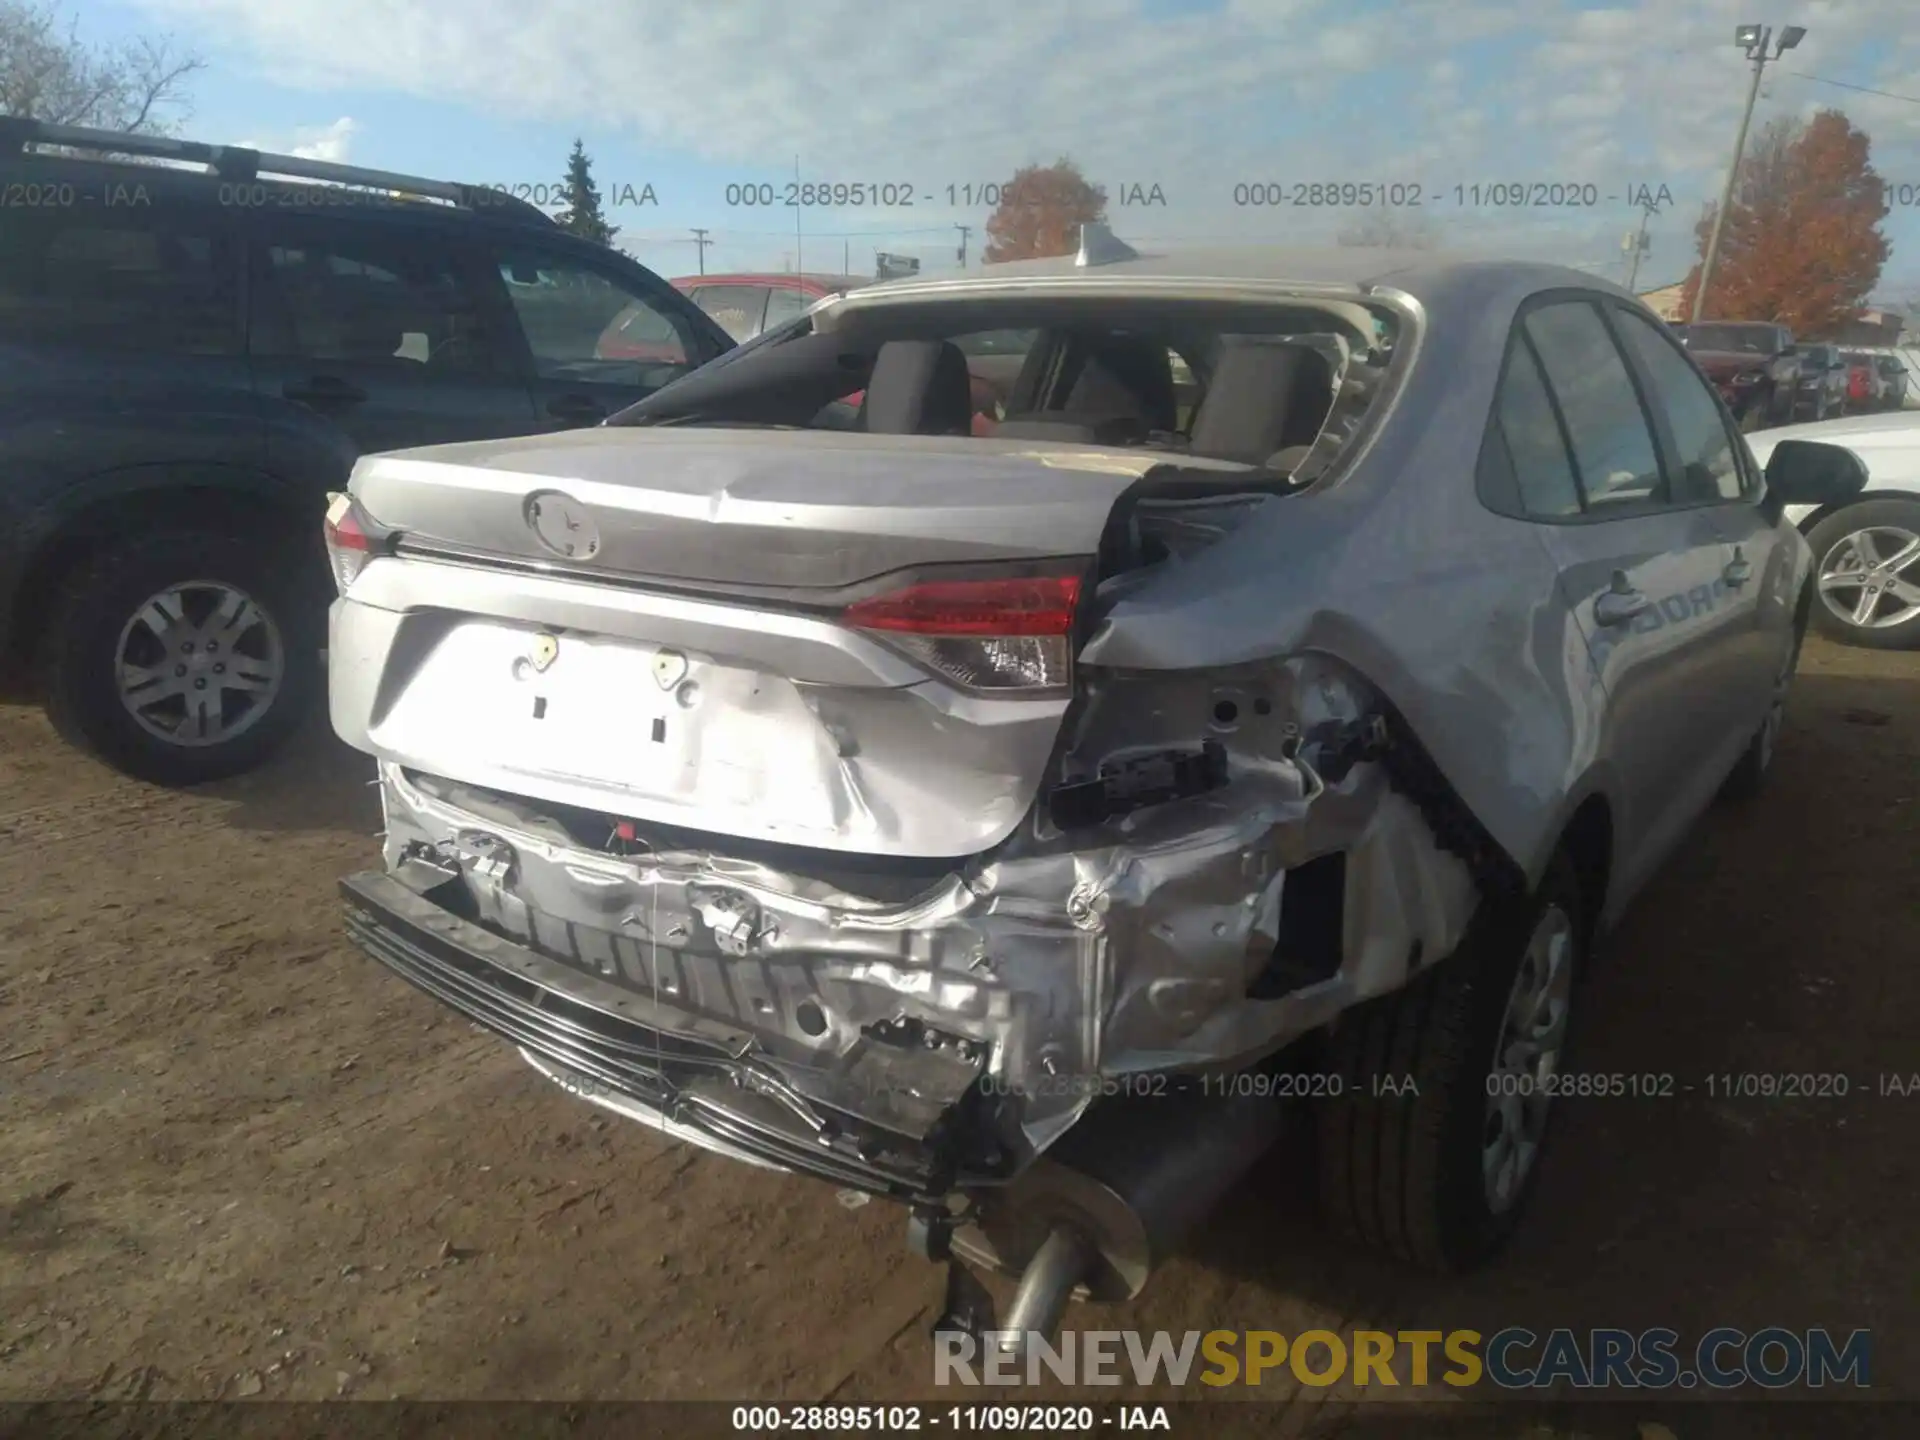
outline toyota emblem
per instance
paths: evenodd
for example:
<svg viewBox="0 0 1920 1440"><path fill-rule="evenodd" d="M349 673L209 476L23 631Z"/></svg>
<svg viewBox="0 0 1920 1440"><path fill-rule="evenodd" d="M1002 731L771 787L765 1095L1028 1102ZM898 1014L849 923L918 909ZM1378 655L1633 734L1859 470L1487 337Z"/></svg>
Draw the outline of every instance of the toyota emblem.
<svg viewBox="0 0 1920 1440"><path fill-rule="evenodd" d="M594 557L601 545L597 526L584 505L572 497L558 491L545 491L530 495L525 503L525 518L530 529L543 546L560 557L572 560L586 560Z"/></svg>

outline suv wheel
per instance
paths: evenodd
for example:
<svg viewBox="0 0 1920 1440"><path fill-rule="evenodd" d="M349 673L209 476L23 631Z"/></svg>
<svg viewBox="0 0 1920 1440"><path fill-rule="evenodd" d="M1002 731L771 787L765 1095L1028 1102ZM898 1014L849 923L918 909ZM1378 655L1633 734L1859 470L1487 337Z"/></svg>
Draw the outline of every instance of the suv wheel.
<svg viewBox="0 0 1920 1440"><path fill-rule="evenodd" d="M1485 912L1457 952L1398 992L1360 1006L1339 1020L1331 1045L1336 1091L1319 1108L1321 1206L1337 1229L1401 1259L1444 1271L1468 1267L1492 1255L1515 1229L1538 1170L1584 949L1583 900L1571 864L1558 856L1535 895Z"/></svg>
<svg viewBox="0 0 1920 1440"><path fill-rule="evenodd" d="M1891 497L1861 501L1830 515L1814 526L1807 538L1816 560L1817 601L1813 610L1814 622L1826 635L1857 646L1885 649L1920 648L1920 500Z"/></svg>
<svg viewBox="0 0 1920 1440"><path fill-rule="evenodd" d="M299 599L298 568L269 544L250 538L165 532L112 543L69 576L55 597L42 653L48 713L61 735L130 775L170 786L229 777L254 767L287 738L301 718L317 681L318 632Z"/></svg>

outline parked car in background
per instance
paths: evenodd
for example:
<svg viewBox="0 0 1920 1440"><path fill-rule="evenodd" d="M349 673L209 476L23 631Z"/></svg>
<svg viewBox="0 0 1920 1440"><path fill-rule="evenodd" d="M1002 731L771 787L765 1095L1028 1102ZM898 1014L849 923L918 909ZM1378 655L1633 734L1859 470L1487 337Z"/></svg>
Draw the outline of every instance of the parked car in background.
<svg viewBox="0 0 1920 1440"><path fill-rule="evenodd" d="M1713 322L1670 326L1696 363L1714 384L1744 431L1789 423L1795 417L1801 368L1791 333L1784 326L1768 323Z"/></svg>
<svg viewBox="0 0 1920 1440"><path fill-rule="evenodd" d="M734 343L690 301L627 256L567 235L539 210L495 191L238 149L0 119L0 435L0 655L10 669L34 671L60 733L135 776L171 784L208 780L250 768L292 730L315 687L328 587L324 557L312 533L359 456L400 447L528 434L591 425L728 349ZM602 341L620 314L653 348L611 354Z"/></svg>
<svg viewBox="0 0 1920 1440"><path fill-rule="evenodd" d="M1547 265L1429 260L1379 273L1377 255L1253 249L1141 256L1089 225L1080 255L850 292L585 434L449 445L363 461L329 516L340 594L333 611L332 722L380 764L385 863L342 882L349 934L376 960L485 1027L570 1092L687 1143L901 1202L919 1250L1021 1274L1008 1330L1050 1331L1075 1290L1124 1299L1276 1139L1288 1074L1317 1097L1322 1201L1336 1225L1405 1260L1446 1270L1485 1259L1513 1232L1533 1183L1586 956L1717 793L1765 778L1811 603L1811 558L1783 503L1844 503L1865 475L1835 446L1779 446L1763 476L1710 386L1649 309L1594 276ZM1020 362L994 437L973 437L969 350ZM832 408L863 392L861 434Z"/></svg>
<svg viewBox="0 0 1920 1440"><path fill-rule="evenodd" d="M737 342L744 342L799 315L818 300L876 283L873 277L812 273L740 273L676 277L670 282L717 322Z"/></svg>
<svg viewBox="0 0 1920 1440"><path fill-rule="evenodd" d="M1902 409L1906 404L1910 386L1907 365L1896 352L1876 352L1872 358L1886 387L1885 400L1886 409Z"/></svg>
<svg viewBox="0 0 1920 1440"><path fill-rule="evenodd" d="M1796 343L1795 350L1799 371L1794 412L1795 418L1817 421L1843 414L1847 406L1850 366L1837 346L1822 342Z"/></svg>
<svg viewBox="0 0 1920 1440"><path fill-rule="evenodd" d="M1920 403L1920 352L1900 347L1870 347L1860 351L1873 362L1885 386L1885 408L1897 409Z"/></svg>
<svg viewBox="0 0 1920 1440"><path fill-rule="evenodd" d="M1825 634L1854 645L1891 649L1920 649L1920 413L1904 411L1781 428L1751 438L1752 450L1764 462L1783 440L1813 440L1850 449L1865 463L1869 477L1864 491L1852 501L1821 507L1789 507L1788 517L1804 531L1814 554L1818 602L1812 620Z"/></svg>

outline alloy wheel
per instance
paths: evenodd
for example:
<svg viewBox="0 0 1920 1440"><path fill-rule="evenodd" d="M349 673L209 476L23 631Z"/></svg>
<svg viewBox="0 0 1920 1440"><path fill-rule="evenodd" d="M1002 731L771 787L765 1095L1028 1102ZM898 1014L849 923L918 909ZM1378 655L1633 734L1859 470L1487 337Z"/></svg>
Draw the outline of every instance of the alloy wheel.
<svg viewBox="0 0 1920 1440"><path fill-rule="evenodd" d="M1883 525L1863 528L1842 538L1823 557L1818 584L1821 599L1831 613L1850 626L1865 629L1891 628L1920 616L1920 535L1900 527Z"/></svg>
<svg viewBox="0 0 1920 1440"><path fill-rule="evenodd" d="M1573 923L1565 909L1551 904L1541 915L1527 943L1509 995L1488 1077L1482 1134L1482 1168L1485 1199L1490 1212L1499 1216L1515 1204L1535 1163L1545 1132L1571 1007L1575 937Z"/></svg>
<svg viewBox="0 0 1920 1440"><path fill-rule="evenodd" d="M169 587L147 598L122 629L116 654L117 690L123 707L146 732L170 744L188 747L212 746L231 741L257 723L273 705L286 677L286 655L281 633L272 616L242 589L224 582L195 581Z"/></svg>

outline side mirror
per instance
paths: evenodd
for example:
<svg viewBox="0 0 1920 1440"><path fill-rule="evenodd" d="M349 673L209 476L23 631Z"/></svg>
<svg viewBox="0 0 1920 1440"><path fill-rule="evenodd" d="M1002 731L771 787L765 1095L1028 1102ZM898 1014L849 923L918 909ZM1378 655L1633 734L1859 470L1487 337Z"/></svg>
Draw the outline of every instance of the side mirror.
<svg viewBox="0 0 1920 1440"><path fill-rule="evenodd" d="M1861 493L1868 481L1868 469L1856 453L1841 446L1819 442L1783 439L1774 446L1764 471L1768 493L1784 504L1822 506L1846 503Z"/></svg>

